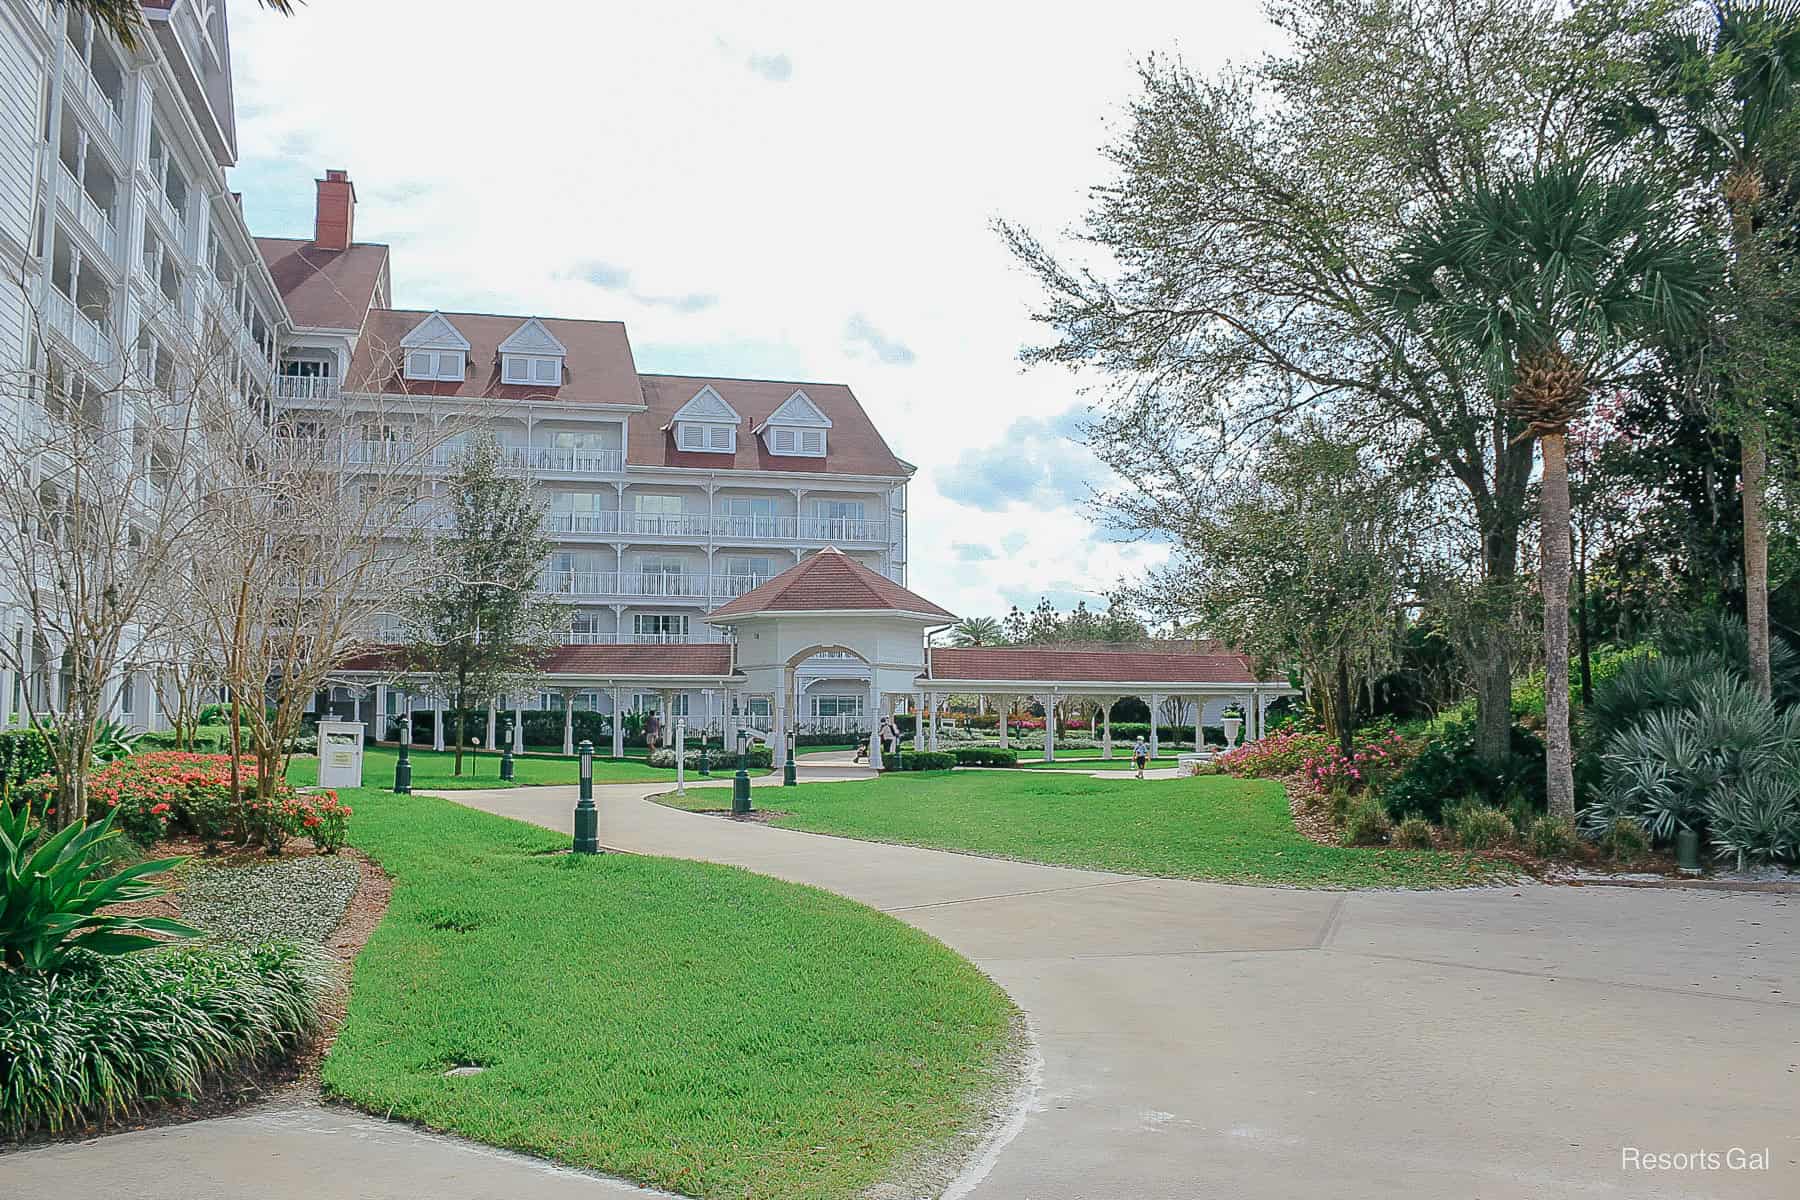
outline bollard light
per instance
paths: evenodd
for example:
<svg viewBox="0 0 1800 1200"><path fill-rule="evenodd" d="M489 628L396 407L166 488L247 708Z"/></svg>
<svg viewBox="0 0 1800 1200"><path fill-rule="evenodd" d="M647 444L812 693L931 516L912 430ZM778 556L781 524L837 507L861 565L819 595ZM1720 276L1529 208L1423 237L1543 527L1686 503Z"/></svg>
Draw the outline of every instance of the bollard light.
<svg viewBox="0 0 1800 1200"><path fill-rule="evenodd" d="M676 795L685 795L685 720L678 720L675 726L674 735L674 747L677 783Z"/></svg>
<svg viewBox="0 0 1800 1200"><path fill-rule="evenodd" d="M579 745L579 799L575 811L575 821L573 851L579 854L594 854L600 852L597 834L597 811L593 799L593 747L591 742L584 739Z"/></svg>
<svg viewBox="0 0 1800 1200"><path fill-rule="evenodd" d="M513 733L512 726L509 721L505 727L505 739L500 760L499 777L503 782L512 782L515 777L515 767L513 753Z"/></svg>
<svg viewBox="0 0 1800 1200"><path fill-rule="evenodd" d="M410 727L406 726L402 731L403 736L398 748L398 757L395 768L394 793L405 795L411 793L412 775L412 768L409 757Z"/></svg>
<svg viewBox="0 0 1800 1200"><path fill-rule="evenodd" d="M750 781L747 772L748 733L740 728L737 732L737 769L733 779L733 793L732 810L735 815L746 814L751 811L750 790Z"/></svg>
<svg viewBox="0 0 1800 1200"><path fill-rule="evenodd" d="M795 761L795 751L797 743L795 730L791 728L786 733L787 750L783 774L783 786L795 786L797 782L797 769Z"/></svg>

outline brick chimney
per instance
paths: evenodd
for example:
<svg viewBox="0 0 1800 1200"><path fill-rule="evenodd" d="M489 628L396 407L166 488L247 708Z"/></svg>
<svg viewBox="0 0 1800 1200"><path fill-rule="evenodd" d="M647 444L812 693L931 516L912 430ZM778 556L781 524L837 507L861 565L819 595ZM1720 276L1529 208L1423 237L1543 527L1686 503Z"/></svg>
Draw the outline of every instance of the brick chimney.
<svg viewBox="0 0 1800 1200"><path fill-rule="evenodd" d="M326 177L316 181L317 191L314 244L320 249L343 250L349 247L353 239L353 222L355 202L354 186L345 170L335 169L326 171Z"/></svg>

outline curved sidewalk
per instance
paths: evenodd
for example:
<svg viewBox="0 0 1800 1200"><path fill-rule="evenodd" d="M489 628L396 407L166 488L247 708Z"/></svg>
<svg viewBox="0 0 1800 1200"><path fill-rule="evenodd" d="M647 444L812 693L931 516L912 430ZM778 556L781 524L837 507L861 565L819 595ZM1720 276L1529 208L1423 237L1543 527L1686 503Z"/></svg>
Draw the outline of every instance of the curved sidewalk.
<svg viewBox="0 0 1800 1200"><path fill-rule="evenodd" d="M1800 902L1782 896L1537 886L1456 892L1324 892L1149 879L820 836L679 811L646 800L667 784L597 787L602 843L629 851L706 859L827 888L890 912L939 938L984 968L1028 1013L1043 1055L1042 1084L1022 1129L968 1194L996 1200L1356 1197L1785 1196L1800 1194ZM1625 1148L1656 1152L1768 1147L1774 1160L1768 1171L1648 1172L1622 1169ZM573 788L451 793L449 799L560 829L569 828ZM757 805L780 807L772 778L757 783Z"/></svg>

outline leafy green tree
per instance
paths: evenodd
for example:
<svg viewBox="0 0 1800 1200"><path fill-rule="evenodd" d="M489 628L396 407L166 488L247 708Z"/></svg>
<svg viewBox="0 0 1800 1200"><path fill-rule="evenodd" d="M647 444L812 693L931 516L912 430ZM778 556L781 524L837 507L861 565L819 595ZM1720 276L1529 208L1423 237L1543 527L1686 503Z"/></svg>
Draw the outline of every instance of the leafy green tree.
<svg viewBox="0 0 1800 1200"><path fill-rule="evenodd" d="M1543 597L1548 795L1551 816L1574 818L1574 793L1568 697L1571 524L1566 442L1570 424L1585 410L1595 384L1610 379L1667 330L1678 333L1698 327L1718 273L1706 242L1681 215L1673 201L1639 180L1611 181L1582 166L1558 162L1518 178L1480 184L1421 228L1399 251L1389 302L1406 319L1465 345L1483 367L1503 405L1543 450L1539 586Z"/></svg>
<svg viewBox="0 0 1800 1200"><path fill-rule="evenodd" d="M1209 511L1189 524L1171 566L1152 575L1142 594L1148 606L1173 618L1196 621L1214 635L1274 668L1298 667L1310 701L1346 754L1351 751L1358 697L1391 657L1408 565L1411 523L1404 490L1394 477L1380 470L1363 448L1345 444L1316 422L1289 433L1277 433L1246 474L1220 485Z"/></svg>
<svg viewBox="0 0 1800 1200"><path fill-rule="evenodd" d="M1025 353L1026 361L1102 372L1115 384L1088 434L1091 447L1124 481L1103 503L1121 526L1183 538L1209 520L1221 482L1242 473L1275 433L1293 432L1308 413L1325 418L1342 437L1365 445L1393 470L1416 472L1437 490L1441 519L1419 550L1432 552L1443 573L1477 594L1462 625L1478 698L1478 751L1496 759L1508 751L1514 614L1521 605L1517 566L1534 457L1463 344L1430 328L1410 325L1379 304L1377 288L1418 216L1457 203L1475 183L1548 159L1604 153L1612 143L1596 119L1631 73L1663 7L1660 0L1418 0L1293 0L1269 6L1284 47L1256 65L1203 77L1165 59L1147 62L1121 135L1106 149L1116 176L1099 187L1075 240L1096 250L1094 265L1071 261L1022 228L1001 224L1001 234L1044 289L1038 317L1055 335Z"/></svg>
<svg viewBox="0 0 1800 1200"><path fill-rule="evenodd" d="M552 551L542 532L544 506L528 478L506 467L498 441L489 436L472 444L449 481L452 529L429 546L430 563L425 582L412 596L404 613L403 675L445 699L456 713L454 773L460 776L468 710L534 686L548 653L566 640L570 620L566 606L537 594L540 577Z"/></svg>
<svg viewBox="0 0 1800 1200"><path fill-rule="evenodd" d="M1648 129L1666 146L1689 181L1700 184L1724 210L1734 269L1727 324L1736 362L1735 386L1724 397L1724 413L1738 429L1741 459L1745 601L1756 687L1765 700L1770 695L1768 474L1771 422L1780 406L1789 431L1793 420L1793 372L1800 359L1791 319L1795 296L1781 269L1769 274L1768 242L1758 231L1775 192L1768 167L1779 142L1791 134L1800 68L1800 5L1788 0L1715 0L1686 7L1684 21L1656 40L1646 56L1652 71L1647 87L1622 108L1627 130ZM1771 299L1779 311L1774 324L1756 318ZM1772 372L1767 367L1772 356L1786 359Z"/></svg>

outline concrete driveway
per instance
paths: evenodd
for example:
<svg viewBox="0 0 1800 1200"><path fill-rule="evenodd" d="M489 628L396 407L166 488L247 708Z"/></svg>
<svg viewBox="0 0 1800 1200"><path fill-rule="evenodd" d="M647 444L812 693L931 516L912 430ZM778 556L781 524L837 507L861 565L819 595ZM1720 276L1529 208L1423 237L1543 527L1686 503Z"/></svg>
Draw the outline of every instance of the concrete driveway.
<svg viewBox="0 0 1800 1200"><path fill-rule="evenodd" d="M1147 879L830 838L681 812L642 799L649 788L598 788L603 844L633 851L707 859L827 888L894 914L944 941L987 971L1028 1013L1043 1056L1042 1086L1021 1129L968 1194L998 1200L1278 1198L1769 1197L1800 1197L1800 896L1538 885L1452 892L1324 892ZM455 794L457 801L558 828L570 827L571 789ZM1642 1155L1717 1152L1719 1170L1626 1168L1630 1151ZM1769 1151L1767 1169L1730 1169L1731 1149ZM757 804L779 808L779 794L758 786Z"/></svg>
<svg viewBox="0 0 1800 1200"><path fill-rule="evenodd" d="M1269 1198L1758 1197L1800 1197L1800 896L1534 886L1448 893L1335 893L1146 879L823 837L675 811L643 798L665 784L599 787L602 842L611 847L727 863L840 892L915 924L978 963L1028 1012L1042 1055L1041 1084L1016 1134L954 1193L996 1200L1162 1200ZM609 1196L635 1190L346 1114L297 1119L269 1146L238 1139L267 1131L228 1119L22 1154L0 1163L0 1196L371 1197ZM450 793L457 802L567 830L573 788ZM1766 1167L1733 1169L1732 1149L1769 1154ZM852 777L854 769L811 766L806 775ZM780 804L761 781L758 806ZM181 1163L211 1163L197 1181Z"/></svg>

